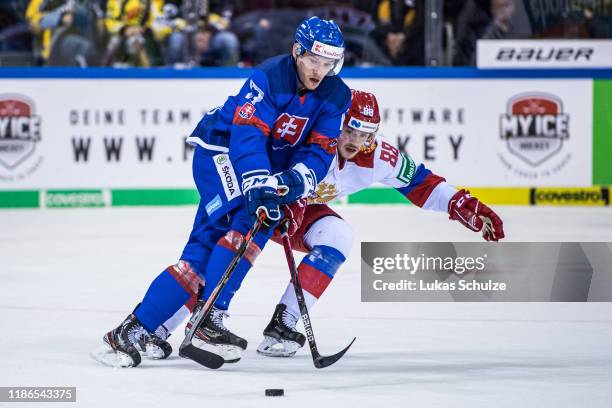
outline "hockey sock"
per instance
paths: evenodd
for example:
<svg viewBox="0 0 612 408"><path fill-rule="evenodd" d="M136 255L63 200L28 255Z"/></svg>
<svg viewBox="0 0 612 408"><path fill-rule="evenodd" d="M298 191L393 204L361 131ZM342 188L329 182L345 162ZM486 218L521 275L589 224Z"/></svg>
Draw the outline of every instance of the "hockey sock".
<svg viewBox="0 0 612 408"><path fill-rule="evenodd" d="M218 241L212 252L206 268L206 283L202 299L205 300L209 298L222 276L228 266L245 238L243 234L235 230L231 230ZM239 288L244 278L256 259L271 233L267 231L259 233L254 237L242 258L215 302L216 307L223 310L227 310L234 295Z"/></svg>
<svg viewBox="0 0 612 408"><path fill-rule="evenodd" d="M320 245L313 248L308 255L305 256L298 267L298 273L304 296L309 311L331 282L337 271L345 260L344 256L338 249L328 246ZM288 312L298 318L300 314L293 284L289 283L281 299L281 303L285 304Z"/></svg>
<svg viewBox="0 0 612 408"><path fill-rule="evenodd" d="M197 296L193 294L182 307L160 326L157 330L161 328L165 329L169 334L174 332L192 313L194 309L197 300Z"/></svg>
<svg viewBox="0 0 612 408"><path fill-rule="evenodd" d="M203 281L187 261L179 261L179 263L169 267L165 270L152 282L147 291L141 304L134 312L135 315L147 331L153 332L171 317L176 314L179 309L193 297L197 295L199 288Z"/></svg>

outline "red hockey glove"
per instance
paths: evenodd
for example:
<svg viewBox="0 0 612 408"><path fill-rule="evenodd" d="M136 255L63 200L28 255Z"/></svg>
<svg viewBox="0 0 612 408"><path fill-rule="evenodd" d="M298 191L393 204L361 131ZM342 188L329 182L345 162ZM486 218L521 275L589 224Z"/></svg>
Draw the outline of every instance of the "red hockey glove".
<svg viewBox="0 0 612 408"><path fill-rule="evenodd" d="M293 236L297 231L300 227L303 221L307 205L307 199L299 199L299 200L287 205L281 205L281 210L284 214L282 218L289 220L289 228L288 232L289 236ZM277 228L274 233L275 236L280 236L280 228Z"/></svg>
<svg viewBox="0 0 612 408"><path fill-rule="evenodd" d="M498 215L486 205L470 195L468 190L462 189L456 193L450 200L448 210L451 219L458 221L466 227L477 232L482 230L483 238L487 241L497 241L504 238L503 223Z"/></svg>

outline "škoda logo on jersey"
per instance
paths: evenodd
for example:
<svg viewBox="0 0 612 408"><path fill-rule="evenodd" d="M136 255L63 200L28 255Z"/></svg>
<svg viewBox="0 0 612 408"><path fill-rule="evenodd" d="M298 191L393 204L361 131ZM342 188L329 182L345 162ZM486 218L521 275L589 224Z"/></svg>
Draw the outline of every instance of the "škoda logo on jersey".
<svg viewBox="0 0 612 408"><path fill-rule="evenodd" d="M506 113L500 116L500 136L506 143L508 151L532 167L537 167L561 151L565 142L569 137L569 115L563 111L562 101L554 95L538 93L530 93L514 96L507 103Z"/></svg>
<svg viewBox="0 0 612 408"><path fill-rule="evenodd" d="M41 139L41 117L35 114L35 108L33 102L27 98L19 95L0 95L0 165L9 170L15 170L34 155L37 146Z"/></svg>

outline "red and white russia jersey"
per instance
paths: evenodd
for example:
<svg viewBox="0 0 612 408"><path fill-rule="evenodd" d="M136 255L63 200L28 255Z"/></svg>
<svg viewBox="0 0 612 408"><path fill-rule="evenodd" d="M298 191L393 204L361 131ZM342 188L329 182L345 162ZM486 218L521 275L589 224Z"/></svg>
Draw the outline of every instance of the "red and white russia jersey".
<svg viewBox="0 0 612 408"><path fill-rule="evenodd" d="M367 151L361 151L351 160L345 160L336 155L326 176L317 186L315 194L308 199L309 204L321 204L350 195L378 183L393 187L417 206L441 211L446 210L445 205L456 190L444 182L444 178L436 175L426 168L423 164L417 163L409 156L402 153L382 136L377 135L375 139L375 147Z"/></svg>

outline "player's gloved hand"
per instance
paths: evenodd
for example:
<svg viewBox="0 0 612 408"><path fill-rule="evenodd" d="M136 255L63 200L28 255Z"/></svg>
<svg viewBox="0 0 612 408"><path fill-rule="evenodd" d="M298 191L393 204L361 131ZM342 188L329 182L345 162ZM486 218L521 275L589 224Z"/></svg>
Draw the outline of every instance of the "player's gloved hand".
<svg viewBox="0 0 612 408"><path fill-rule="evenodd" d="M476 198L471 196L467 190L463 189L453 195L449 203L448 211L451 219L458 221L466 227L477 232L482 230L483 238L487 241L497 241L504 238L503 223L498 215L486 205L481 202Z"/></svg>
<svg viewBox="0 0 612 408"><path fill-rule="evenodd" d="M242 190L245 197L246 207L254 223L258 217L259 210L263 210L266 214L266 218L263 224L268 227L272 226L276 222L281 219L281 213L279 208L280 198L277 192L278 184L277 179L273 176L269 176L268 171L262 170L263 171L249 172L247 177L243 177Z"/></svg>
<svg viewBox="0 0 612 408"><path fill-rule="evenodd" d="M307 204L307 199L300 199L292 204L286 205L282 205L281 210L283 213L283 220L281 223L285 220L289 220L288 231L288 235L293 236L297 231L300 227L303 221ZM274 236L280 236L281 234L279 225L274 232Z"/></svg>
<svg viewBox="0 0 612 408"><path fill-rule="evenodd" d="M294 202L301 198L305 198L314 192L316 185L316 177L313 171L300 162L291 168L275 175L278 182L279 193L281 196L281 204L289 204Z"/></svg>

